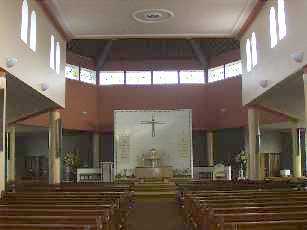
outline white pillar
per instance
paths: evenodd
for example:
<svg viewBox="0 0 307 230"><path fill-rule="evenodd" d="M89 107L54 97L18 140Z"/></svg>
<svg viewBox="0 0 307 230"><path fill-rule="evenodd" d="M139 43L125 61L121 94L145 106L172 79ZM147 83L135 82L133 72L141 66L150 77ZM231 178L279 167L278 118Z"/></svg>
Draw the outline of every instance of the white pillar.
<svg viewBox="0 0 307 230"><path fill-rule="evenodd" d="M248 178L251 180L257 180L259 176L259 161L258 163L259 157L257 156L259 149L258 150L259 147L257 141L258 137L257 137L259 130L258 114L257 110L253 108L249 108L248 111L248 121L249 141L249 149L248 154L249 152L248 161Z"/></svg>
<svg viewBox="0 0 307 230"><path fill-rule="evenodd" d="M2 113L0 121L0 148L0 192L5 191L6 183L6 163L5 144L5 139L6 119L6 74L5 72L0 70L0 97L2 108L0 109L0 113Z"/></svg>
<svg viewBox="0 0 307 230"><path fill-rule="evenodd" d="M305 134L305 148L307 145L307 66L305 66L304 71L303 77L304 87L304 91L305 107L305 129L306 127ZM304 174L307 173L307 151L306 150L305 156L305 160L304 165L306 165L305 168L306 166L306 172L305 170Z"/></svg>
<svg viewBox="0 0 307 230"><path fill-rule="evenodd" d="M213 132L208 132L206 133L207 143L207 147L208 159L207 157L208 161L208 166L214 166L214 160L213 145L214 141L213 138Z"/></svg>
<svg viewBox="0 0 307 230"><path fill-rule="evenodd" d="M9 128L9 143L8 143L10 147L9 150L10 151L9 154L10 157L8 161L8 178L7 178L9 182L14 182L16 178L16 142L15 144L16 136L16 129L14 126Z"/></svg>
<svg viewBox="0 0 307 230"><path fill-rule="evenodd" d="M94 133L93 136L92 140L93 140L93 168L99 168L100 154L100 137L99 133Z"/></svg>
<svg viewBox="0 0 307 230"><path fill-rule="evenodd" d="M59 110L49 111L49 183L52 184L58 184L61 182L60 173L61 168L60 167L60 159L61 159L59 150L61 149L59 145L62 143L58 140L60 140L60 137L59 128L57 124L60 124L56 121L59 121L61 117Z"/></svg>
<svg viewBox="0 0 307 230"><path fill-rule="evenodd" d="M301 153L299 145L298 130L297 128L293 128L291 129L292 143L292 156L293 172L293 176L296 177L301 177L302 175L301 158Z"/></svg>

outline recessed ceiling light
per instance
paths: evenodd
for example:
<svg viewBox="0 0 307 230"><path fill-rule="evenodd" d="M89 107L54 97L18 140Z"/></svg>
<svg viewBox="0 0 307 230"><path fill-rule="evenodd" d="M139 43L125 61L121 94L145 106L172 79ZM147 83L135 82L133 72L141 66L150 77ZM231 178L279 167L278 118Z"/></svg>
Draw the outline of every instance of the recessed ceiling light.
<svg viewBox="0 0 307 230"><path fill-rule="evenodd" d="M86 111L82 111L83 116L84 115L87 115L87 112Z"/></svg>
<svg viewBox="0 0 307 230"><path fill-rule="evenodd" d="M155 23L162 22L168 20L173 17L174 17L174 13L169 10L163 9L141 9L143 10L138 10L134 12L133 11L132 17L137 21L144 23Z"/></svg>

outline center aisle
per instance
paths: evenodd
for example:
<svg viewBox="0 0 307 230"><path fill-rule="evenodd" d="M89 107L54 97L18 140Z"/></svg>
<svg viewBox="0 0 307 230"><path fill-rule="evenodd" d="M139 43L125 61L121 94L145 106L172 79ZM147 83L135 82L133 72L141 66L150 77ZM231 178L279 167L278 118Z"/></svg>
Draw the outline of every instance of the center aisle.
<svg viewBox="0 0 307 230"><path fill-rule="evenodd" d="M184 226L183 219L178 206L176 202L175 198L137 198L134 209L128 219L128 230L183 230Z"/></svg>

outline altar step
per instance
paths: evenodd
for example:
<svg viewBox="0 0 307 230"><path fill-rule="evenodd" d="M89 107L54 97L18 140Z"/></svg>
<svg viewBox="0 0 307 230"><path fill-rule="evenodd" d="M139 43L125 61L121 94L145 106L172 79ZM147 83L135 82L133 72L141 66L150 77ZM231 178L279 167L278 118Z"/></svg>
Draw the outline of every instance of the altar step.
<svg viewBox="0 0 307 230"><path fill-rule="evenodd" d="M137 182L134 186L134 192L135 196L140 197L175 197L176 195L176 187L175 183L171 182L164 183L162 182L145 182L141 183Z"/></svg>

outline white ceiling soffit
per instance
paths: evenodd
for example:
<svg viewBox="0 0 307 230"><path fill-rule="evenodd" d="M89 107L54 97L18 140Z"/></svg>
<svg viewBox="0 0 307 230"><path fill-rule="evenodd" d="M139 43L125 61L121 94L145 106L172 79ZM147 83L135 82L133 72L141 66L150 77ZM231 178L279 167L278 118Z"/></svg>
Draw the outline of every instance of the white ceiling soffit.
<svg viewBox="0 0 307 230"><path fill-rule="evenodd" d="M73 38L126 38L183 37L233 37L237 34L258 1L256 0L160 0L80 0L49 0L48 5L49 9L69 36ZM172 16L155 23L145 23L140 20L135 20L134 15L143 10L165 10L165 12L169 12ZM152 13L143 17L152 18L157 17L156 12Z"/></svg>

